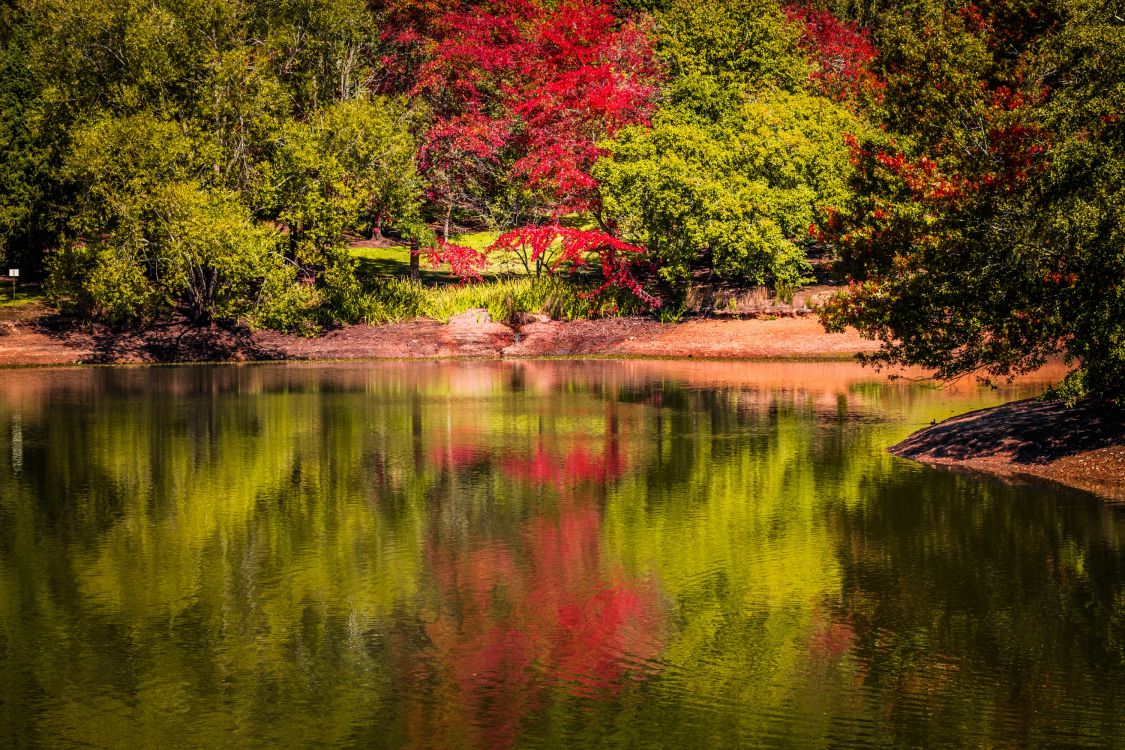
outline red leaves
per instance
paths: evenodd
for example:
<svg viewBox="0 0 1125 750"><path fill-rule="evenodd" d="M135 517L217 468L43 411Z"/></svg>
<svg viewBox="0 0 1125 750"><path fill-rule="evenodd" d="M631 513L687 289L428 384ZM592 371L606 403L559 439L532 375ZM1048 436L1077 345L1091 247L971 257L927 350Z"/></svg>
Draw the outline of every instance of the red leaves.
<svg viewBox="0 0 1125 750"><path fill-rule="evenodd" d="M624 126L646 122L652 110L659 75L651 43L643 29L630 22L620 23L604 4L589 0L574 0L553 6L520 0L507 0L493 5L443 13L425 29L429 37L427 57L413 88L415 94L426 96L438 117L424 141L421 166L430 175L443 170L445 179L433 180L439 193L454 190L456 181L482 178L481 171L503 161L504 174L495 177L540 191L553 205L554 216L592 206L595 183L588 172L600 154L597 144ZM464 160L464 154L494 161L489 166Z"/></svg>
<svg viewBox="0 0 1125 750"><path fill-rule="evenodd" d="M462 281L479 281L483 280L481 273L487 267L489 262L486 253L469 247L439 241L435 247L426 252L430 263L436 267L446 263L450 265L452 273Z"/></svg>
<svg viewBox="0 0 1125 750"><path fill-rule="evenodd" d="M853 138L849 143L855 156L853 163L860 164L865 157L899 180L916 200L931 203L953 203L970 196L978 196L985 192L1008 193L1024 187L1031 176L1046 166L1044 156L1049 145L1049 136L1038 126L1022 119L1022 112L1030 103L1023 94L1003 86L991 90L982 82L981 91L987 98L980 119L984 137L977 140L975 152L947 155L936 149L934 158L924 155L912 160L902 153L883 150L864 151Z"/></svg>
<svg viewBox="0 0 1125 750"><path fill-rule="evenodd" d="M655 308L661 307L661 300L646 291L634 275L635 264L646 251L643 247L632 245L599 231L575 229L555 224L540 226L526 226L503 234L483 251L441 241L432 249L424 251L433 266L449 264L453 274L463 281L482 281L482 272L489 265L489 255L498 251L511 252L522 258L528 267L539 266L552 275L562 268L571 270L588 265L595 258L601 267L603 282L587 294L588 298L596 297L612 287L629 292L646 305Z"/></svg>
<svg viewBox="0 0 1125 750"><path fill-rule="evenodd" d="M553 484L563 490L577 483L590 483L603 484L619 479L628 468L627 462L616 441L608 441L601 456L590 452L586 445L579 443L559 458L540 443L531 456L514 456L504 459L501 465L506 476L537 485Z"/></svg>
<svg viewBox="0 0 1125 750"><path fill-rule="evenodd" d="M589 254L599 257L604 282L588 295L594 297L613 287L630 292L640 301L654 308L662 306L659 298L649 294L635 278L633 268L637 258L645 252L644 248L626 243L600 231L574 229L557 225L523 227L501 235L487 251L506 250L526 256L529 262L545 261L549 273L554 273L565 264L572 269L587 264Z"/></svg>
<svg viewBox="0 0 1125 750"><path fill-rule="evenodd" d="M958 175L946 175L939 171L934 161L924 156L912 162L901 153L889 154L879 149L874 155L874 160L892 174L900 178L914 195L918 199L935 202L956 200L977 187ZM876 212L876 218L886 218L886 212Z"/></svg>
<svg viewBox="0 0 1125 750"><path fill-rule="evenodd" d="M834 100L855 102L867 98L879 100L884 84L872 70L877 54L866 30L860 30L855 24L842 21L827 11L790 3L784 10L789 20L803 26L801 46L817 62L817 68L810 76L819 86L823 93Z"/></svg>

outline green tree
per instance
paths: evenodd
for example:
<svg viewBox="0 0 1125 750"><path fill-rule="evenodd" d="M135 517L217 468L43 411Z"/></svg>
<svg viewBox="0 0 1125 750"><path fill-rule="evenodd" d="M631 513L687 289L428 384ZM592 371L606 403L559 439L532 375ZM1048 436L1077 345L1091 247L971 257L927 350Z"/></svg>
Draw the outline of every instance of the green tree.
<svg viewBox="0 0 1125 750"><path fill-rule="evenodd" d="M789 21L774 0L676 0L657 13L659 52L669 74L664 109L656 115L651 128L631 127L621 131L593 172L600 185L604 221L627 240L647 247L659 266L662 279L674 288L684 288L693 268L703 266L722 276L750 282L787 286L802 283L811 269L805 257L810 225L822 220L826 209L846 201L851 164L843 136L866 129L859 117L814 92L809 75L816 69L800 50L801 27Z"/></svg>
<svg viewBox="0 0 1125 750"><path fill-rule="evenodd" d="M824 319L831 331L850 325L883 343L873 362L922 365L947 378L978 372L1001 377L1035 368L1050 356L1063 355L1076 363L1077 375L1093 396L1119 400L1125 383L1125 321L1122 317L1122 279L1125 274L1125 220L1121 212L1125 170L1119 101L1125 88L1125 24L1111 2L1076 1L1060 6L1048 2L1021 15L1003 6L986 15L930 7L901 21L915 24L920 47L905 47L892 55L904 80L889 79L888 121L906 133L898 142L859 144L857 197L834 231L857 285L826 308ZM967 51L958 61L947 53L950 49Z"/></svg>
<svg viewBox="0 0 1125 750"><path fill-rule="evenodd" d="M1035 314L1045 321L1059 322L1042 326L1044 337L1058 335L1067 353L1081 365L1080 377L1091 395L1119 400L1125 397L1125 109L1125 7L1112 0L1075 0L1068 10L1063 29L1048 45L1040 68L1051 72L1047 79L1056 94L1046 105L1044 121L1057 140L1050 169L1046 172L1041 198L1030 205L1035 217L1032 235L1037 254L1046 261L1041 283L1050 289L1051 302Z"/></svg>
<svg viewBox="0 0 1125 750"><path fill-rule="evenodd" d="M37 96L38 83L27 67L28 34L26 17L16 6L6 3L0 7L0 261L27 266L27 261L36 261L27 251L28 241L42 223L40 216L48 170L46 154L31 122L28 104Z"/></svg>
<svg viewBox="0 0 1125 750"><path fill-rule="evenodd" d="M415 142L408 128L410 113L402 102L379 98L334 104L324 109L309 123L292 122L286 127L277 156L268 166L269 211L287 231L290 257L297 263L306 279L321 279L331 316L352 321L361 316L360 287L355 277L355 262L346 250L346 236L376 227L396 229L409 240L423 239L427 231L421 216L422 184L414 163Z"/></svg>
<svg viewBox="0 0 1125 750"><path fill-rule="evenodd" d="M248 322L290 326L314 300L311 292L296 286L296 269L285 260L275 231L254 222L235 194L202 185L195 177L207 171L198 162L193 142L178 125L146 113L99 120L74 134L74 148L63 174L74 184L78 202L70 227L70 238L50 261L50 289L85 313L114 322L156 318L179 310L198 323L244 319Z"/></svg>
<svg viewBox="0 0 1125 750"><path fill-rule="evenodd" d="M682 286L700 257L719 275L755 282L788 285L800 283L810 270L804 251L809 226L821 217L826 207L841 204L848 196L849 154L842 134L863 128L857 117L826 99L803 93L766 93L752 98L719 123L708 125L675 111L659 116L651 129L630 128L608 147L611 155L599 163L594 174L600 181L605 214L628 240L647 246L659 263L664 280Z"/></svg>
<svg viewBox="0 0 1125 750"><path fill-rule="evenodd" d="M772 89L799 91L807 84L810 66L798 50L799 29L785 19L777 0L673 0L667 8L656 15L658 24L658 51L669 72L668 98L671 105L713 119L739 106L744 93L751 90Z"/></svg>

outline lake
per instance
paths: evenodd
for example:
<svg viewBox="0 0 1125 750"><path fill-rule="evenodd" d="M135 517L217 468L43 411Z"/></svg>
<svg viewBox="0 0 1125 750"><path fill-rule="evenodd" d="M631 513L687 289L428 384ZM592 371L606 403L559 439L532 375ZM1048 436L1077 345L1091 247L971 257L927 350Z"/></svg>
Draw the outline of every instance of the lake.
<svg viewBox="0 0 1125 750"><path fill-rule="evenodd" d="M954 389L884 379L853 364L638 361L525 361L0 370L0 745L55 747L575 747L1112 746L1125 744L1125 514L1092 497L1041 483L1018 484L924 467L887 455L885 448L933 420L1041 392L1036 380L991 391L966 382Z"/></svg>

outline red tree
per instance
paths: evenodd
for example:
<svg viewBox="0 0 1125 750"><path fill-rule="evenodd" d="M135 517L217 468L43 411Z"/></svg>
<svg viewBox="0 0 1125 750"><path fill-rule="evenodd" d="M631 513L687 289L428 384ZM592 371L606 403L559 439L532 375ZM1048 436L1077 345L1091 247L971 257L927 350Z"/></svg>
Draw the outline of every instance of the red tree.
<svg viewBox="0 0 1125 750"><path fill-rule="evenodd" d="M555 6L524 0L500 0L471 9L446 11L421 29L427 56L412 90L427 99L437 118L423 140L420 164L431 181L431 199L449 212L457 208L501 226L514 226L593 207L595 183L588 172L601 152L597 144L622 127L647 121L652 109L659 76L651 44L643 28L630 21L621 21L597 0L571 0Z"/></svg>
<svg viewBox="0 0 1125 750"><path fill-rule="evenodd" d="M784 8L788 18L802 27L801 46L817 66L810 76L824 94L837 101L859 103L870 103L879 100L884 85L874 71L877 52L865 29L860 29L853 23L844 22L828 11L791 3Z"/></svg>

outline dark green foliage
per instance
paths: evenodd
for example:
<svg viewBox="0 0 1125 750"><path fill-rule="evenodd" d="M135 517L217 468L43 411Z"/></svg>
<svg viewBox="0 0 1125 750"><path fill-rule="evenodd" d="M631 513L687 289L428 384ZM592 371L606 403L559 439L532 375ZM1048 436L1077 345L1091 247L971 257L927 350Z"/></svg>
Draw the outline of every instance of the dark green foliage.
<svg viewBox="0 0 1125 750"><path fill-rule="evenodd" d="M23 267L34 274L40 260L29 248L46 242L50 231L49 221L45 220L54 186L50 175L51 151L47 144L48 136L34 121L34 111L29 105L38 95L39 83L28 67L28 48L30 44L26 15L18 5L4 3L0 10L0 262Z"/></svg>
<svg viewBox="0 0 1125 750"><path fill-rule="evenodd" d="M923 365L948 378L975 372L1004 376L1035 368L1050 356L1061 354L1084 370L1078 381L1090 396L1119 400L1125 390L1125 158L1121 102L1125 100L1125 15L1113 0L1075 0L1064 3L1006 3L980 10L922 1L910 4L910 12L886 21L881 33L887 80L884 118L892 134L856 145L858 182L847 212L828 226L858 284L826 308L825 321L833 330L849 324L884 343L875 361Z"/></svg>
<svg viewBox="0 0 1125 750"><path fill-rule="evenodd" d="M1090 394L1119 400L1125 398L1125 103L1125 5L1115 0L1081 0L1072 4L1063 29L1047 46L1041 65L1056 93L1045 108L1044 120L1058 142L1038 200L1031 204L1033 233L1037 248L1047 260L1044 283L1051 284L1065 351L1082 363L1085 387Z"/></svg>

